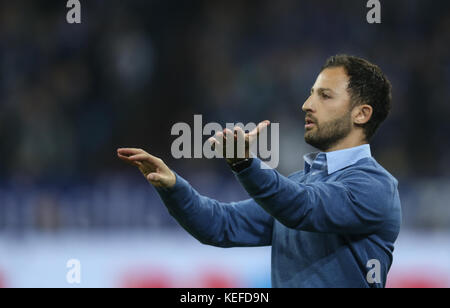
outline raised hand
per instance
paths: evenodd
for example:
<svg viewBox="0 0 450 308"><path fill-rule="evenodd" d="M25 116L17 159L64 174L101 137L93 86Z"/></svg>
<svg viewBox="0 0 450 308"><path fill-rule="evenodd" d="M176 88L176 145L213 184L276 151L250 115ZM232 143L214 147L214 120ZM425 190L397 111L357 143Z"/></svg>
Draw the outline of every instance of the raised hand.
<svg viewBox="0 0 450 308"><path fill-rule="evenodd" d="M250 157L250 150L251 146L257 139L260 133L270 125L270 121L266 120L259 123L255 129L248 133L245 133L239 126L235 126L233 130L226 129L222 132L217 132L214 137L209 138L208 141L211 143L212 147L224 157L225 157L228 163L233 163ZM230 142L230 138L234 144L233 148L235 153L227 153L227 141Z"/></svg>
<svg viewBox="0 0 450 308"><path fill-rule="evenodd" d="M148 181L153 185L157 187L171 188L175 185L176 181L176 176L170 169L161 159L154 156L141 149L133 148L121 148L117 150L117 154L120 159L131 165L138 167L141 172Z"/></svg>

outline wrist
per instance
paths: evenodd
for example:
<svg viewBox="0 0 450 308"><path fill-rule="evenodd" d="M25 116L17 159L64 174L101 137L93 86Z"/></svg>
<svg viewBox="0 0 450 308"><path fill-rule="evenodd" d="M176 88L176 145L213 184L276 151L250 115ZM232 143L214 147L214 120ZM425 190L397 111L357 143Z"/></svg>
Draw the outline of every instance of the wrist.
<svg viewBox="0 0 450 308"><path fill-rule="evenodd" d="M248 168L252 164L253 160L253 158L246 158L242 159L239 159L227 160L227 162L232 170L235 172L239 173L244 170Z"/></svg>
<svg viewBox="0 0 450 308"><path fill-rule="evenodd" d="M227 157L226 162L230 165L232 165L243 161L247 159L245 158L234 158L228 159Z"/></svg>
<svg viewBox="0 0 450 308"><path fill-rule="evenodd" d="M176 185L176 177L175 173L170 170L170 178L167 184L167 188L171 189L172 188Z"/></svg>

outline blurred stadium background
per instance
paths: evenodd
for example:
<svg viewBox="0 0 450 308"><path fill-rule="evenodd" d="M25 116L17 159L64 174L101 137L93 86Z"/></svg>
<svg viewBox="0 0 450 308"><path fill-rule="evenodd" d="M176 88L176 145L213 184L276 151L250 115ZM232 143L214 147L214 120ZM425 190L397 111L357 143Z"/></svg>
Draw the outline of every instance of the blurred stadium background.
<svg viewBox="0 0 450 308"><path fill-rule="evenodd" d="M193 114L202 114L205 122L256 122L265 119L280 123L281 146L279 171L286 175L303 167L302 155L311 150L303 141L303 115L300 108L325 58L336 53L347 53L365 57L381 66L393 82L394 100L392 113L371 144L375 158L399 179L404 221L388 283L389 287L450 287L450 140L450 2L413 0L382 1L382 25L371 25L366 22L366 1L341 0L225 1L126 1L108 0L82 1L82 25L69 25L66 21L66 1L0 1L0 287L71 287L66 281L66 261L74 258L82 261L82 287L128 287L132 286L195 287L270 287L270 248L224 249L204 246L188 236L168 214L154 190L136 170L122 164L115 156L116 148L126 146L141 147L160 157L187 179L202 193L223 201L241 200L247 196L221 160L175 160L170 156L171 126L179 121L193 123Z"/></svg>

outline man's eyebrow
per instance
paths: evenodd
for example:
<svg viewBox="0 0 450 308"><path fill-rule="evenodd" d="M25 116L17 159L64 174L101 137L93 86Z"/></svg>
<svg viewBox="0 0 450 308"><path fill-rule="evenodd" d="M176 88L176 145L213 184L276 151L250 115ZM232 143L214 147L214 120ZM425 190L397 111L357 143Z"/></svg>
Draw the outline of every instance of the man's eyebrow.
<svg viewBox="0 0 450 308"><path fill-rule="evenodd" d="M334 91L332 89L328 88L319 88L318 87L317 92L322 93L326 91L328 91L332 93L334 93ZM311 88L311 93L314 93L315 89L313 88Z"/></svg>

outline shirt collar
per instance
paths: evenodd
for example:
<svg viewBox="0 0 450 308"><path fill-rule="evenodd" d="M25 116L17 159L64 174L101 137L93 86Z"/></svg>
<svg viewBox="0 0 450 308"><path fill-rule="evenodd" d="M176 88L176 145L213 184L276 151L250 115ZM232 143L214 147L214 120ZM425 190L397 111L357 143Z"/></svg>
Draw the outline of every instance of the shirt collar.
<svg viewBox="0 0 450 308"><path fill-rule="evenodd" d="M328 172L328 175L354 164L358 161L364 158L372 157L371 153L370 144L364 144L364 145L342 150L331 152L326 153L322 152L315 152L304 155L305 167L305 173L309 172L311 168L320 170L326 168Z"/></svg>

